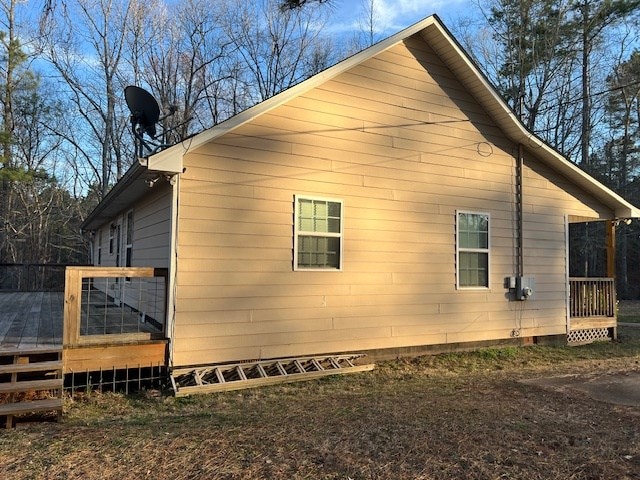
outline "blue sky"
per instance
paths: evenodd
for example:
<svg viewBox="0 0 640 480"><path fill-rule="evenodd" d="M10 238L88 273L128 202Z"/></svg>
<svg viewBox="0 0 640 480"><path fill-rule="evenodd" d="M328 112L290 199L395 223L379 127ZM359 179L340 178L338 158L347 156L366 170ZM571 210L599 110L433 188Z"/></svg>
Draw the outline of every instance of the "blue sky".
<svg viewBox="0 0 640 480"><path fill-rule="evenodd" d="M437 13L447 26L460 17L470 15L478 10L477 6L470 0L373 0L374 8L377 14L376 22L380 37L385 37L395 33L432 14ZM338 33L352 31L357 28L359 18L361 18L363 10L365 4L370 4L371 0L333 0L333 4L329 7L332 11L329 29Z"/></svg>

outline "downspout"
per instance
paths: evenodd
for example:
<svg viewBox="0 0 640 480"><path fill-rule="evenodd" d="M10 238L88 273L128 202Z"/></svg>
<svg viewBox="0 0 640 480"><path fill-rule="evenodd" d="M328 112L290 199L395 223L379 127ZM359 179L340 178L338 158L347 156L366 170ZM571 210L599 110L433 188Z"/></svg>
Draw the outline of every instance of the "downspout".
<svg viewBox="0 0 640 480"><path fill-rule="evenodd" d="M168 348L168 368L173 368L176 308L177 266L178 244L177 245L178 233L180 174L174 174L170 181L172 189L170 216L170 242L169 265L167 293L166 331L169 339Z"/></svg>

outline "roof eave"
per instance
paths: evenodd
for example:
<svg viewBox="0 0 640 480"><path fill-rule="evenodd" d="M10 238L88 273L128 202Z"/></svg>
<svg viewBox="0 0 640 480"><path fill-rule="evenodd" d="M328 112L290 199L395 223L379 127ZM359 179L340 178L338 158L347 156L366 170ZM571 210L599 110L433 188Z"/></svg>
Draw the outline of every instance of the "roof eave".
<svg viewBox="0 0 640 480"><path fill-rule="evenodd" d="M81 231L86 232L96 230L122 212L130 208L138 200L148 193L149 189L162 182L179 172L160 170L152 170L147 168L148 158L139 158L120 179L87 217L81 225Z"/></svg>

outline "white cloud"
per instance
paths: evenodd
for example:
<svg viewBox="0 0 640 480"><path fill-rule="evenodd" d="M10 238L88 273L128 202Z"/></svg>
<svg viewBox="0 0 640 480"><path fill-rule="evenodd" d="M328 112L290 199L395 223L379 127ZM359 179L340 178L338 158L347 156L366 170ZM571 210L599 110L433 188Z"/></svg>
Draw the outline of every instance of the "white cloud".
<svg viewBox="0 0 640 480"><path fill-rule="evenodd" d="M376 22L376 29L382 36L394 33L418 21L435 13L441 15L450 14L458 10L462 10L464 6L469 4L468 0L373 0ZM337 0L334 4L336 8L332 16L331 31L338 33L351 32L360 28L364 14L370 4L371 0Z"/></svg>

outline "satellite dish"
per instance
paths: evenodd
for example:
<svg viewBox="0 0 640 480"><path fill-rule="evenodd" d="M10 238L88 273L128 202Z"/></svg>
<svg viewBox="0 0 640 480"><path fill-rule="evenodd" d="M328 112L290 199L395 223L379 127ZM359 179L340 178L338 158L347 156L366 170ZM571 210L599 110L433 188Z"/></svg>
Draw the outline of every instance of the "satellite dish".
<svg viewBox="0 0 640 480"><path fill-rule="evenodd" d="M160 108L154 97L147 91L139 87L130 85L125 88L124 92L127 105L131 113L130 119L133 133L136 143L136 154L140 157L144 156L145 147L150 155L169 145L162 143L156 139L157 135L156 125L161 121L177 112L177 106L170 106L168 114L160 119ZM162 136L165 137L173 129L165 129ZM146 133L150 140L145 140L144 136ZM184 121L184 123L189 122L190 118Z"/></svg>
<svg viewBox="0 0 640 480"><path fill-rule="evenodd" d="M148 91L136 86L127 86L124 91L127 104L131 113L131 121L134 134L141 134L145 133L153 139L156 135L156 125L160 116L160 109L154 97Z"/></svg>

